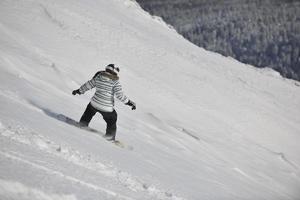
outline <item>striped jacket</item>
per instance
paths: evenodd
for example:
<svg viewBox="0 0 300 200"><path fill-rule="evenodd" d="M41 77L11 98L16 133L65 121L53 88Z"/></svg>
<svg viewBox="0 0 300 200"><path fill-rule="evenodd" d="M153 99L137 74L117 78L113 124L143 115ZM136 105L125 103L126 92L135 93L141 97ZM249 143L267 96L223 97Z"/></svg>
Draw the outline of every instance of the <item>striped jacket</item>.
<svg viewBox="0 0 300 200"><path fill-rule="evenodd" d="M96 73L92 79L88 81L79 88L79 92L82 94L91 89L95 87L96 91L94 95L91 100L91 102L92 106L101 111L106 112L113 112L114 108L114 97L115 97L125 104L128 103L129 99L124 95L122 91L122 87L119 81L119 79L117 75L113 75L109 73L104 71L101 71Z"/></svg>

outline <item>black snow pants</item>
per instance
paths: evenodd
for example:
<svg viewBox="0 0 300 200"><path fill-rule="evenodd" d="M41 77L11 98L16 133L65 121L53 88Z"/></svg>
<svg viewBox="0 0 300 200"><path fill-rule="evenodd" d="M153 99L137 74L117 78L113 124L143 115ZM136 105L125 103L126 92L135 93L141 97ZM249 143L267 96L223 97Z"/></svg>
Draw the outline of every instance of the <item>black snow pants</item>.
<svg viewBox="0 0 300 200"><path fill-rule="evenodd" d="M114 141L115 139L117 127L116 123L117 121L117 113L115 110L112 112L105 112L98 110L91 105L91 103L90 102L87 106L85 111L82 116L80 120L80 124L83 126L88 126L90 122L93 117L97 112L101 113L101 114L107 125L106 128L106 137L111 137Z"/></svg>

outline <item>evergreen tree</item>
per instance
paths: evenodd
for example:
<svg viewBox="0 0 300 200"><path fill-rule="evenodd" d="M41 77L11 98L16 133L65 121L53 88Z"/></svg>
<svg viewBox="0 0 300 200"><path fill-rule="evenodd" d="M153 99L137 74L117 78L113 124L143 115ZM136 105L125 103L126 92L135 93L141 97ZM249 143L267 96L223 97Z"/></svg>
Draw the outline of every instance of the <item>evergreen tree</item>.
<svg viewBox="0 0 300 200"><path fill-rule="evenodd" d="M226 56L230 56L242 62L250 64L259 67L270 67L278 71L285 77L300 80L300 0L226 0L222 1L216 0L136 0L143 8L153 15L161 16L165 21L173 26L181 34L186 38L197 45L212 51L218 52Z"/></svg>

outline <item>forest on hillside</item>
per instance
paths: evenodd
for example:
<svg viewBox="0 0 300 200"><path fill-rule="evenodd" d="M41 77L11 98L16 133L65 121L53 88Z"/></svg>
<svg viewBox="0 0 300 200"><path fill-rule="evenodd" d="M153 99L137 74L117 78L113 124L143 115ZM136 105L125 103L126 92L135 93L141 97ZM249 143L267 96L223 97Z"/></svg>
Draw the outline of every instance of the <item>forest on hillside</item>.
<svg viewBox="0 0 300 200"><path fill-rule="evenodd" d="M151 14L162 17L167 23L171 25L183 36L195 44L208 50L220 53L226 56L230 56L244 63L250 64L259 67L270 67L280 72L285 77L300 81L300 0L200 0L136 0L143 8Z"/></svg>

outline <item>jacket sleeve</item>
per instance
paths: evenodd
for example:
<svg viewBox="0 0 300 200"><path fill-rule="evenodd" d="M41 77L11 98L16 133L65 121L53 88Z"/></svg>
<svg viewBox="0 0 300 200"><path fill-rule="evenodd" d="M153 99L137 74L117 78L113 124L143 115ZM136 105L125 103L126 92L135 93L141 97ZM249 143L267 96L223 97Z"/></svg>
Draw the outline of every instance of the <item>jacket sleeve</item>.
<svg viewBox="0 0 300 200"><path fill-rule="evenodd" d="M113 88L114 95L115 95L117 99L118 99L125 104L128 103L129 100L127 96L125 96L122 90L122 87L119 81L117 81L117 82Z"/></svg>
<svg viewBox="0 0 300 200"><path fill-rule="evenodd" d="M93 78L82 85L79 89L80 93L83 94L87 91L95 87L96 85L95 78L96 76L93 77Z"/></svg>

